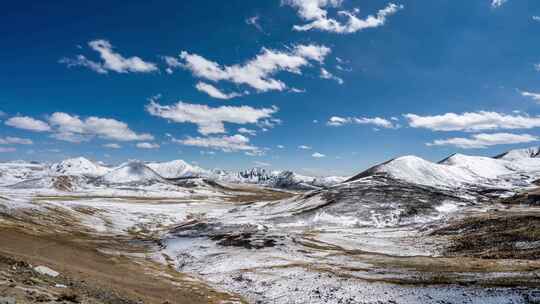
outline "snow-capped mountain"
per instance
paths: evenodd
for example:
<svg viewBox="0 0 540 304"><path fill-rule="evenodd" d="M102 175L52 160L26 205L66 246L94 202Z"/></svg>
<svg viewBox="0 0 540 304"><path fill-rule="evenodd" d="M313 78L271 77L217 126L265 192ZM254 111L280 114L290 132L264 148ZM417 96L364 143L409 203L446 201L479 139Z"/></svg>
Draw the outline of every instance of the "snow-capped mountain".
<svg viewBox="0 0 540 304"><path fill-rule="evenodd" d="M386 175L392 178L415 184L436 187L450 188L474 186L479 187L502 187L511 188L515 186L521 186L536 179L540 178L540 160L537 147L529 149L513 150L500 156L494 157L471 156L460 154L455 154L437 163L431 162L415 156L405 156L396 158L382 164L373 167L353 177L350 181L376 175Z"/></svg>
<svg viewBox="0 0 540 304"><path fill-rule="evenodd" d="M164 178L171 179L190 177L198 177L207 175L209 173L207 171L199 167L191 165L186 162L182 160L175 160L167 162L154 162L146 163L146 165L157 173Z"/></svg>
<svg viewBox="0 0 540 304"><path fill-rule="evenodd" d="M83 157L73 158L64 160L58 163L51 165L50 170L53 175L75 175L73 176L81 175L86 176L97 177L102 176L108 173L111 169L103 166L97 163L91 161Z"/></svg>
<svg viewBox="0 0 540 304"><path fill-rule="evenodd" d="M143 184L157 182L166 182L160 175L150 168L143 163L138 161L132 161L127 163L123 164L104 175L100 177L98 181L102 183L113 184Z"/></svg>
<svg viewBox="0 0 540 304"><path fill-rule="evenodd" d="M304 176L291 171L272 171L262 168L254 168L237 172L233 172L222 170L213 170L208 177L219 181L231 183L239 183L256 184L268 187L293 190L312 190L331 186L344 181L346 177L338 177L334 176L330 177L314 177Z"/></svg>
<svg viewBox="0 0 540 304"><path fill-rule="evenodd" d="M540 147L529 147L531 148L517 149L511 150L505 153L495 156L495 158L500 159L513 160L517 160L527 158L539 158L540 156Z"/></svg>

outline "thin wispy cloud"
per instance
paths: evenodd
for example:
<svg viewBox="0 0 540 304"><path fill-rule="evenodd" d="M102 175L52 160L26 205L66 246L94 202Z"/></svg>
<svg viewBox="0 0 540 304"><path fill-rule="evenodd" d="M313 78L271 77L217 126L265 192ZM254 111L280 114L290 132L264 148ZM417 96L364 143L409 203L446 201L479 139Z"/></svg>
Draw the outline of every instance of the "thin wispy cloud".
<svg viewBox="0 0 540 304"><path fill-rule="evenodd" d="M151 102L146 106L146 110L152 115L159 117L178 123L190 123L198 125L198 132L205 135L216 133L225 133L225 123L242 124L252 124L263 123L263 119L271 118L273 114L277 113L278 107L264 108L255 108L248 106L228 106L212 107L201 104L193 104L181 102L171 105L162 105L151 99Z"/></svg>
<svg viewBox="0 0 540 304"><path fill-rule="evenodd" d="M305 145L302 145L298 146L298 149L306 150L310 150L313 148L310 146Z"/></svg>
<svg viewBox="0 0 540 304"><path fill-rule="evenodd" d="M91 41L87 44L91 49L99 53L101 60L100 62L91 60L83 55L78 55L73 58L62 58L59 62L67 65L69 67L85 67L98 73L102 74L106 74L110 72L125 73L146 73L158 71L158 66L154 63L145 61L139 57L135 56L126 58L117 52L115 52L111 43L106 40L100 39Z"/></svg>
<svg viewBox="0 0 540 304"><path fill-rule="evenodd" d="M9 153L16 152L17 150L16 148L12 147L0 147L0 153Z"/></svg>
<svg viewBox="0 0 540 304"><path fill-rule="evenodd" d="M250 17L245 20L246 24L250 25L256 28L259 32L264 33L266 34L262 27L260 23L260 16L256 15L251 17Z"/></svg>
<svg viewBox="0 0 540 304"><path fill-rule="evenodd" d="M263 48L259 54L254 58L242 64L238 64L227 66L218 63L207 59L199 55L182 51L178 59L173 57L164 57L169 69L182 68L189 70L196 77L215 82L225 81L240 85L246 85L259 92L265 92L273 90L283 91L288 88L287 84L273 77L279 72L288 72L298 74L302 73L302 68L310 65L310 61L323 62L325 57L331 52L330 48L320 45L298 45L287 51L279 51Z"/></svg>
<svg viewBox="0 0 540 304"><path fill-rule="evenodd" d="M446 113L441 115L423 116L412 114L405 114L404 116L408 121L410 127L417 128L423 128L435 131L467 131L471 132L488 130L509 129L528 129L540 127L540 117L533 117L519 114L515 115L484 111L478 112L468 112L460 114L452 113Z"/></svg>
<svg viewBox="0 0 540 304"><path fill-rule="evenodd" d="M498 8L505 4L508 1L506 0L491 0L491 7L494 8Z"/></svg>
<svg viewBox="0 0 540 304"><path fill-rule="evenodd" d="M225 152L239 152L237 151L260 153L262 150L259 148L250 144L250 140L248 137L238 134L230 136L199 137L188 137L184 139L173 139L174 142L184 145L188 146L192 146L211 149L215 150L219 150Z"/></svg>
<svg viewBox="0 0 540 304"><path fill-rule="evenodd" d="M540 93L536 93L524 91L520 91L520 94L525 97L528 97L535 101L535 102L540 103Z"/></svg>
<svg viewBox="0 0 540 304"><path fill-rule="evenodd" d="M399 125L394 123L390 120L384 118L378 117L369 118L371 117L347 117L331 116L326 125L330 126L337 127L349 124L370 125L375 125L373 126L389 129L395 129L400 127Z"/></svg>
<svg viewBox="0 0 540 304"><path fill-rule="evenodd" d="M315 158L322 158L326 157L326 155L318 152L316 152L312 154L312 157Z"/></svg>
<svg viewBox="0 0 540 304"><path fill-rule="evenodd" d="M268 167L272 165L270 164L265 162L259 161L255 161L253 162L256 166L261 167Z"/></svg>
<svg viewBox="0 0 540 304"><path fill-rule="evenodd" d="M238 129L238 133L246 134L251 136L255 136L257 134L257 130L256 132L255 130L242 127Z"/></svg>
<svg viewBox="0 0 540 304"><path fill-rule="evenodd" d="M499 145L518 144L535 142L540 139L536 136L525 134L497 133L491 134L481 133L483 134L475 134L468 138L458 137L443 139L439 139L427 144L429 146L452 146L465 149L482 148L487 148L491 146Z"/></svg>
<svg viewBox="0 0 540 304"><path fill-rule="evenodd" d="M156 149L160 148L160 145L155 143L143 142L136 144L136 147L142 149Z"/></svg>
<svg viewBox="0 0 540 304"><path fill-rule="evenodd" d="M331 73L324 68L321 68L320 73L320 78L327 79L329 79L334 80L340 84L342 84L344 83L343 79L340 78Z"/></svg>
<svg viewBox="0 0 540 304"><path fill-rule="evenodd" d="M4 138L0 138L0 145L8 145L12 144L27 145L32 145L33 143L33 141L29 139L25 138L13 137L8 137L10 136Z"/></svg>
<svg viewBox="0 0 540 304"><path fill-rule="evenodd" d="M205 93L211 97L218 99L222 99L226 100L241 96L243 94L234 92L230 93L225 93L220 90L214 86L210 84L203 82L198 82L196 85L196 89L200 91Z"/></svg>
<svg viewBox="0 0 540 304"><path fill-rule="evenodd" d="M370 28L374 28L382 26L386 23L388 17L394 14L405 7L398 4L390 3L385 7L381 9L374 15L369 15L363 19L358 17L359 9L354 9L349 11L345 10L339 10L337 17L344 20L342 21L328 17L328 12L327 8L340 8L344 0L282 0L282 4L291 6L298 10L298 16L309 23L302 25L296 25L292 28L297 31L319 30L324 31L338 33L342 34L353 33Z"/></svg>
<svg viewBox="0 0 540 304"><path fill-rule="evenodd" d="M120 149L121 147L122 146L116 143L107 143L109 144L104 144L103 147L113 149Z"/></svg>

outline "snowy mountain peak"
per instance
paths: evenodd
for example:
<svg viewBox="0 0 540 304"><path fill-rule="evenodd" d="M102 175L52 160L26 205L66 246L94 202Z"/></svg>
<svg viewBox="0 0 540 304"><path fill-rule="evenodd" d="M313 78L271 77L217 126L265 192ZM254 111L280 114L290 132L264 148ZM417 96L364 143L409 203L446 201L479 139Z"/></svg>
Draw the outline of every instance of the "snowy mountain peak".
<svg viewBox="0 0 540 304"><path fill-rule="evenodd" d="M73 158L64 160L58 163L53 164L50 168L52 174L71 175L101 176L109 172L110 169L102 166L87 159L83 157Z"/></svg>
<svg viewBox="0 0 540 304"><path fill-rule="evenodd" d="M511 150L502 154L495 156L495 158L500 159L512 160L528 158L540 158L540 147L530 147L528 148Z"/></svg>
<svg viewBox="0 0 540 304"><path fill-rule="evenodd" d="M163 181L163 179L160 175L150 168L143 163L138 161L131 161L116 168L111 171L105 175L101 177L101 181L111 184L141 183L156 182Z"/></svg>
<svg viewBox="0 0 540 304"><path fill-rule="evenodd" d="M172 179L176 178L193 177L198 177L206 174L207 171L199 167L191 165L186 162L182 160L175 160L167 162L157 162L147 163L146 165L157 173L164 178Z"/></svg>

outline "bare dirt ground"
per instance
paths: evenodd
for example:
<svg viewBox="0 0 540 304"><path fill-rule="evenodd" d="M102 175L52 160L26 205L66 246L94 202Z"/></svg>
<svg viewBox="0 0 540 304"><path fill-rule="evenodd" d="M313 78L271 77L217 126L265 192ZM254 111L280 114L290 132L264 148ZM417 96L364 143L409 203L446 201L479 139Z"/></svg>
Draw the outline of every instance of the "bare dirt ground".
<svg viewBox="0 0 540 304"><path fill-rule="evenodd" d="M202 283L149 260L132 256L104 254L97 250L105 245L111 250L118 245L124 252L128 249L143 252L142 248L126 244L121 240L103 240L81 236L69 236L57 234L45 235L41 234L35 235L16 229L11 229L4 226L0 231L0 296L16 298L21 303L44 303L60 300L69 303L238 303L240 298L214 290ZM55 278L37 274L29 265L43 265L58 271L61 275Z"/></svg>

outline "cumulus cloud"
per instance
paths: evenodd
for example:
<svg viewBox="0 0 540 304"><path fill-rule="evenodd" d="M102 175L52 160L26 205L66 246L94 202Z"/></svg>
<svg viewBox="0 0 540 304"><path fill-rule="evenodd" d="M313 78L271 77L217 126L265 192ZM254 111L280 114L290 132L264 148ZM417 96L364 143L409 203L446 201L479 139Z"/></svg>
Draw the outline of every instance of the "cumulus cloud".
<svg viewBox="0 0 540 304"><path fill-rule="evenodd" d="M468 112L460 114L452 113L446 113L442 115L426 116L421 116L414 114L406 114L404 115L408 120L410 126L414 128L424 128L436 131L477 131L503 129L527 129L540 127L540 117L532 117L524 115L512 115L493 112L481 111L479 112Z"/></svg>
<svg viewBox="0 0 540 304"><path fill-rule="evenodd" d="M312 154L312 157L315 158L322 158L326 157L326 155L318 152L316 152Z"/></svg>
<svg viewBox="0 0 540 304"><path fill-rule="evenodd" d="M159 144L146 142L136 143L136 147L142 149L157 149L161 146Z"/></svg>
<svg viewBox="0 0 540 304"><path fill-rule="evenodd" d="M0 153L7 153L16 152L16 148L10 147L0 147Z"/></svg>
<svg viewBox="0 0 540 304"><path fill-rule="evenodd" d="M109 144L104 144L103 147L107 148L116 149L120 149L121 147L122 146L116 143L107 143Z"/></svg>
<svg viewBox="0 0 540 304"><path fill-rule="evenodd" d="M507 144L511 144L526 143L538 141L538 137L532 135L526 134L497 133L492 134L475 134L468 138L464 138L458 137L446 139L439 139L427 144L429 146L453 146L465 149L478 148L486 148L490 146Z"/></svg>
<svg viewBox="0 0 540 304"><path fill-rule="evenodd" d="M262 150L259 148L250 144L250 141L248 137L238 134L230 136L202 137L188 137L184 139L173 139L173 141L183 145L189 146L193 146L217 150L220 150L224 152L235 152L240 151L256 153L260 153Z"/></svg>
<svg viewBox="0 0 540 304"><path fill-rule="evenodd" d="M330 79L334 80L340 84L343 84L344 82L342 79L329 72L324 68L321 68L320 73L320 78L326 79Z"/></svg>
<svg viewBox="0 0 540 304"><path fill-rule="evenodd" d="M191 71L194 76L215 82L226 81L237 84L246 85L260 92L264 92L272 90L282 91L288 88L286 84L272 77L280 71L285 71L297 74L301 74L301 68L309 66L311 61L323 62L325 58L332 50L324 45L311 45L298 45L287 51L279 51L263 48L259 54L254 58L242 64L237 64L229 66L223 66L216 62L207 59L197 54L191 54L185 51L180 52L179 60L173 57L166 57L165 60L170 70L180 67Z"/></svg>
<svg viewBox="0 0 540 304"><path fill-rule="evenodd" d="M16 128L33 131L40 132L44 132L52 130L46 122L39 120L26 116L17 116L8 119L5 123L7 125Z"/></svg>
<svg viewBox="0 0 540 304"><path fill-rule="evenodd" d="M136 141L153 140L153 136L149 134L139 134L130 129L126 123L114 119L97 117L93 116L83 119L78 116L60 112L54 112L49 118L49 123L54 129L54 138L61 140L73 142L79 142L91 139L92 137L97 136L104 139L122 141Z"/></svg>
<svg viewBox="0 0 540 304"><path fill-rule="evenodd" d="M507 0L492 0L491 3L491 7L493 8L497 8L502 6L503 4L507 2Z"/></svg>
<svg viewBox="0 0 540 304"><path fill-rule="evenodd" d="M305 145L302 145L298 146L298 149L306 150L310 150L313 148L310 146Z"/></svg>
<svg viewBox="0 0 540 304"><path fill-rule="evenodd" d="M264 108L255 108L248 106L230 106L210 107L206 105L198 104L192 104L181 102L171 105L161 105L153 100L146 106L146 110L152 115L167 119L174 122L181 123L192 123L197 125L200 133L206 135L216 133L226 133L224 123L245 124L253 124L262 123L261 120L269 118L278 111L278 107Z"/></svg>
<svg viewBox="0 0 540 304"><path fill-rule="evenodd" d="M297 31L319 30L344 34L357 32L366 29L379 27L385 24L387 18L405 7L401 5L390 3L384 8L379 10L376 15L369 15L364 20L357 16L359 10L355 9L351 11L342 10L338 11L338 16L344 19L344 22L328 17L328 13L327 8L339 8L342 4L343 0L282 0L282 4L291 6L297 10L300 17L309 23L302 25L296 25L292 28Z"/></svg>
<svg viewBox="0 0 540 304"><path fill-rule="evenodd" d="M367 124L372 125L383 128L392 129L399 128L399 125L395 124L390 120L379 117L375 117L371 118L367 117L346 117L332 116L327 123L327 125L336 127L345 125L346 124Z"/></svg>
<svg viewBox="0 0 540 304"><path fill-rule="evenodd" d="M32 145L33 143L33 141L29 139L16 137L8 137L10 136L4 138L0 138L0 145L18 144L23 145Z"/></svg>
<svg viewBox="0 0 540 304"><path fill-rule="evenodd" d="M540 103L540 93L536 93L524 91L520 91L521 95L525 97L528 97L534 100L535 102Z"/></svg>
<svg viewBox="0 0 540 304"><path fill-rule="evenodd" d="M88 45L91 49L99 53L102 61L98 62L88 59L83 55L78 55L74 58L62 58L59 62L71 67L80 66L88 68L100 74L106 74L110 71L121 73L145 73L157 71L158 69L156 63L147 62L137 56L126 58L113 50L113 47L109 41L101 39L99 40L94 40L89 42Z"/></svg>
<svg viewBox="0 0 540 304"><path fill-rule="evenodd" d="M232 93L225 93L220 90L214 86L210 84L203 82L198 82L196 85L196 89L207 94L211 97L219 99L223 99L226 100L241 96L243 94L234 92Z"/></svg>

